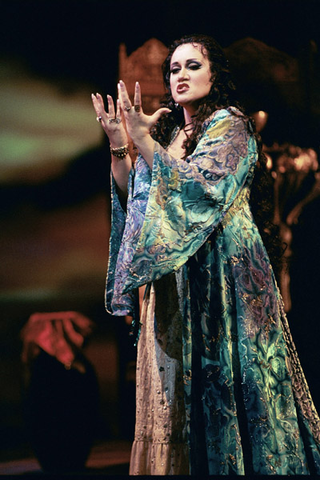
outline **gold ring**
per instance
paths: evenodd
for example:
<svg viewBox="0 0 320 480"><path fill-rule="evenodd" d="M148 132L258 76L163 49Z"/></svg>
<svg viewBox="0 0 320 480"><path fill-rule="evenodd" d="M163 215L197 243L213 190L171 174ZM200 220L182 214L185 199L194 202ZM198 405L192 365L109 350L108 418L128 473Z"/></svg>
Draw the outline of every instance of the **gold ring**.
<svg viewBox="0 0 320 480"><path fill-rule="evenodd" d="M140 105L136 105L135 104L134 109L136 112L140 112L141 108L141 106Z"/></svg>

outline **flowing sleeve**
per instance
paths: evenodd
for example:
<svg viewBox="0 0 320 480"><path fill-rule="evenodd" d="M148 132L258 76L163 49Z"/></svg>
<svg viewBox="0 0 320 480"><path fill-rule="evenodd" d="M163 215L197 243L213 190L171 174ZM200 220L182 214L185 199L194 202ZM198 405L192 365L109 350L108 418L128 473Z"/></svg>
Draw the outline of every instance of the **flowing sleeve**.
<svg viewBox="0 0 320 480"><path fill-rule="evenodd" d="M129 173L127 207L125 212L122 207L117 194L115 182L111 173L111 190L112 204L111 227L111 234L109 244L109 255L105 299L106 310L110 313L117 316L133 315L136 301L136 293L133 291L123 294L124 282L127 276L128 269L132 261L137 244L140 236L149 195L149 191L151 183L151 169L140 155L136 161L135 168Z"/></svg>
<svg viewBox="0 0 320 480"><path fill-rule="evenodd" d="M186 160L174 159L156 142L149 197L143 223L132 259L126 275L123 292L127 292L177 270L200 248L220 222L244 187L249 177L253 177L253 169L258 157L256 140L248 131L244 116L238 111L233 113L226 109L217 111L209 123L194 152Z"/></svg>

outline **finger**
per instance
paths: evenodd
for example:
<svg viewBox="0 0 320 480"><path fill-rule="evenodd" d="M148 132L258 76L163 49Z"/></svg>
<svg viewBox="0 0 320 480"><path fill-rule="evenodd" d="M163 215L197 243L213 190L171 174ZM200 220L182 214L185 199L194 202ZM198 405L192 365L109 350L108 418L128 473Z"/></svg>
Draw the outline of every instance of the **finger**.
<svg viewBox="0 0 320 480"><path fill-rule="evenodd" d="M112 97L109 95L107 95L108 107L108 112L110 117L113 118L115 117L115 112L114 103Z"/></svg>
<svg viewBox="0 0 320 480"><path fill-rule="evenodd" d="M164 107L159 109L151 116L151 118L150 119L153 126L156 122L157 122L162 115L166 113L170 113L172 111L169 109Z"/></svg>
<svg viewBox="0 0 320 480"><path fill-rule="evenodd" d="M99 113L100 115L99 111L100 113L100 108L98 100L94 94L91 94L91 97L94 109L98 117Z"/></svg>
<svg viewBox="0 0 320 480"><path fill-rule="evenodd" d="M116 117L119 118L121 117L120 100L119 97L117 100L117 106Z"/></svg>
<svg viewBox="0 0 320 480"><path fill-rule="evenodd" d="M141 110L141 90L139 82L136 82L135 86L134 101L134 108L136 112L140 112Z"/></svg>
<svg viewBox="0 0 320 480"><path fill-rule="evenodd" d="M104 102L102 96L98 93L95 94L97 95L92 94L92 96L93 102L97 109L97 113L101 114L105 109L104 104Z"/></svg>
<svg viewBox="0 0 320 480"><path fill-rule="evenodd" d="M97 121L99 121L104 127L106 124L108 119L108 115L105 110L104 103L102 96L98 93L97 92L95 96L94 94L91 95L93 103L97 116Z"/></svg>
<svg viewBox="0 0 320 480"><path fill-rule="evenodd" d="M105 108L103 98L99 93L96 93L96 97L101 108L102 107L104 110Z"/></svg>
<svg viewBox="0 0 320 480"><path fill-rule="evenodd" d="M127 112L131 110L132 106L127 90L123 81L121 79L118 84L118 88L120 101L121 107L123 110Z"/></svg>
<svg viewBox="0 0 320 480"><path fill-rule="evenodd" d="M106 115L106 113L104 109L103 99L102 99L101 95L97 94L96 95L92 94L91 96L94 108L97 116L97 120L101 121L99 119Z"/></svg>

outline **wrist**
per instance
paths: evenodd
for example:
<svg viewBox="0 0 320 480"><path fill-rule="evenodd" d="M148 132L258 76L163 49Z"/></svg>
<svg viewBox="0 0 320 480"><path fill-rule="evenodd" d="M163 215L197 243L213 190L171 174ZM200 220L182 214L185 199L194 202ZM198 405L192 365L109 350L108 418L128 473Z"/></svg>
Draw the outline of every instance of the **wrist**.
<svg viewBox="0 0 320 480"><path fill-rule="evenodd" d="M122 160L123 159L129 154L129 143L126 143L126 144L120 147L114 147L110 146L110 151L113 156L117 158Z"/></svg>
<svg viewBox="0 0 320 480"><path fill-rule="evenodd" d="M132 138L133 142L138 149L142 149L145 147L149 146L153 140L150 134L143 134L145 135L135 136Z"/></svg>
<svg viewBox="0 0 320 480"><path fill-rule="evenodd" d="M129 143L129 138L126 132L116 132L119 134L109 135L109 140L110 148L120 148Z"/></svg>
<svg viewBox="0 0 320 480"><path fill-rule="evenodd" d="M154 154L155 142L149 134L148 136L144 138L141 142L135 144L139 152L144 159L148 164L151 169L152 169L153 161Z"/></svg>
<svg viewBox="0 0 320 480"><path fill-rule="evenodd" d="M109 146L110 144L110 149L116 149L121 148L129 143L129 140L127 139L122 139L124 140L111 141L110 139Z"/></svg>

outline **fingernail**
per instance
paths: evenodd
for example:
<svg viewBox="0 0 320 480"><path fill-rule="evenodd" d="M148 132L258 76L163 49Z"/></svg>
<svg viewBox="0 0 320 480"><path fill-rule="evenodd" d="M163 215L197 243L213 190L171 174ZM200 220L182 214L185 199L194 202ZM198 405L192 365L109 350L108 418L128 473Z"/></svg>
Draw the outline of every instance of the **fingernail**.
<svg viewBox="0 0 320 480"><path fill-rule="evenodd" d="M139 84L138 80L137 82L136 80L136 86L140 85Z"/></svg>

